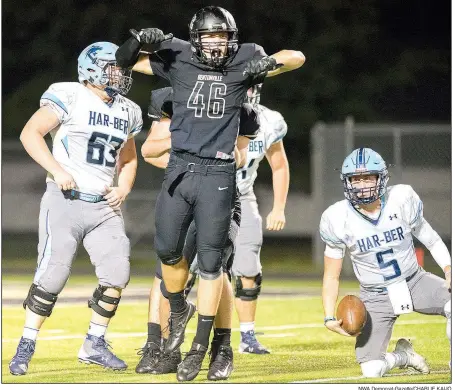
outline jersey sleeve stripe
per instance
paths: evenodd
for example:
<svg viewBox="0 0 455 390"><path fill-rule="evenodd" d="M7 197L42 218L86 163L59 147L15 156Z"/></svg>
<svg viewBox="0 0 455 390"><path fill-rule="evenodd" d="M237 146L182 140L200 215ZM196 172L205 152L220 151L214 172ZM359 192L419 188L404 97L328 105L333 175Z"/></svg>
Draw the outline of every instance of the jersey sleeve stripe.
<svg viewBox="0 0 455 390"><path fill-rule="evenodd" d="M330 238L329 238L326 236L321 232L320 231L320 235L323 241L326 242L331 243L336 245L343 244L343 242L342 241L334 240Z"/></svg>
<svg viewBox="0 0 455 390"><path fill-rule="evenodd" d="M61 141L68 155L69 158L68 142L68 138L66 135L65 137L61 139Z"/></svg>
<svg viewBox="0 0 455 390"><path fill-rule="evenodd" d="M416 215L413 220L412 219L411 225L415 223L417 221L421 214L423 203L421 200L419 203L418 209Z"/></svg>
<svg viewBox="0 0 455 390"><path fill-rule="evenodd" d="M275 139L275 140L271 143L274 144L280 141L284 138L285 134L283 134L281 135Z"/></svg>
<svg viewBox="0 0 455 390"><path fill-rule="evenodd" d="M63 102L54 95L47 92L45 93L44 93L41 99L49 100L53 102L59 106L67 115L68 113L68 111L66 107Z"/></svg>

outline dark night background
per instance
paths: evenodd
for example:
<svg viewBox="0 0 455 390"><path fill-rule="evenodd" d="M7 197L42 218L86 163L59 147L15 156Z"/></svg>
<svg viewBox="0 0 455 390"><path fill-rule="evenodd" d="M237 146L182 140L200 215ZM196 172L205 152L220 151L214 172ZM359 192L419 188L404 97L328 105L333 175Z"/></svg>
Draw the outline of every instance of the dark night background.
<svg viewBox="0 0 455 390"><path fill-rule="evenodd" d="M358 1L295 1L288 4L276 0L232 1L213 3L229 10L235 18L242 42L254 42L262 45L269 55L282 49L302 50L307 62L299 70L266 80L263 90L262 103L281 112L290 126L285 143L292 171L298 167L302 174L293 176L290 188L308 192L309 154L309 136L311 127L318 121L343 121L347 115L353 115L357 122L449 122L451 102L450 60L451 52L451 15L450 2L370 0ZM35 1L23 0L19 2L9 1L3 3L3 139L17 138L23 126L39 105L39 98L52 82L77 81L77 57L86 46L96 41L111 41L120 45L128 36L129 28L157 27L184 39L188 38L188 24L193 14L201 7L212 3L196 1L158 2L133 0L127 1L47 0ZM150 90L165 85L157 78L133 73L134 81L129 97L140 105L145 113ZM151 122L145 117L144 128L148 128Z"/></svg>

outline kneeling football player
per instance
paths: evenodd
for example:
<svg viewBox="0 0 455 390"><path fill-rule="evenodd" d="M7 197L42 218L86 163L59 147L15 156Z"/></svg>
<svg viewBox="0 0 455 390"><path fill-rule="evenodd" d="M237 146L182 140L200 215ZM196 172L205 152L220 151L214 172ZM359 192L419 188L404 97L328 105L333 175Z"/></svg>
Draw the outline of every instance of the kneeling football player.
<svg viewBox="0 0 455 390"><path fill-rule="evenodd" d="M322 215L320 225L320 235L326 246L324 255L323 302L325 317L324 322L327 329L346 336L351 336L341 328L342 322L334 317L335 309L339 288L339 277L346 248L348 249L356 277L360 283L360 298L368 311L364 328L357 336L355 348L357 360L365 377L381 377L395 367L410 367L425 375L430 371L425 358L415 352L409 340L400 337L393 352L386 353L395 321L399 316L413 311L424 314L445 316L447 320L447 337L451 340L451 257L445 244L423 216L423 203L410 185L397 185L386 187L389 177L387 165L379 154L368 148L355 149L344 161L341 170L345 199L330 206ZM445 274L445 280L419 267L413 244L413 235L425 245Z"/></svg>

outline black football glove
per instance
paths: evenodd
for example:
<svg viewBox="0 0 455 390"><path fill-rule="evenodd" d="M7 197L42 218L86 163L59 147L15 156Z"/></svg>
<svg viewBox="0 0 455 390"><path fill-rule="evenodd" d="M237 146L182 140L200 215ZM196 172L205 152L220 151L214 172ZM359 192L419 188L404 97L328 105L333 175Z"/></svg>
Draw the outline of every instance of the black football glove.
<svg viewBox="0 0 455 390"><path fill-rule="evenodd" d="M131 28L130 33L142 44L157 44L169 39L172 39L173 35L171 34L164 34L162 30L155 28L146 28L148 29L143 29L138 32Z"/></svg>
<svg viewBox="0 0 455 390"><path fill-rule="evenodd" d="M273 70L277 67L277 63L275 59L269 56L270 57L264 57L260 59L254 59L248 62L244 71L243 74L249 76L255 77L267 72Z"/></svg>

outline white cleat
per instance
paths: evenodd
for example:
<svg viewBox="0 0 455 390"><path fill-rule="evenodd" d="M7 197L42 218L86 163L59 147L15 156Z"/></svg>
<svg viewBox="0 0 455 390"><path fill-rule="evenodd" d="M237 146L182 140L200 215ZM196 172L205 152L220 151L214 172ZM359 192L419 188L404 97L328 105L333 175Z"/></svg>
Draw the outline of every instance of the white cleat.
<svg viewBox="0 0 455 390"><path fill-rule="evenodd" d="M417 371L423 374L429 374L430 370L428 366L424 357L415 352L410 341L401 337L397 342L394 352L399 352L401 351L406 353L408 357L408 363L404 366L400 368L404 368L411 367Z"/></svg>

